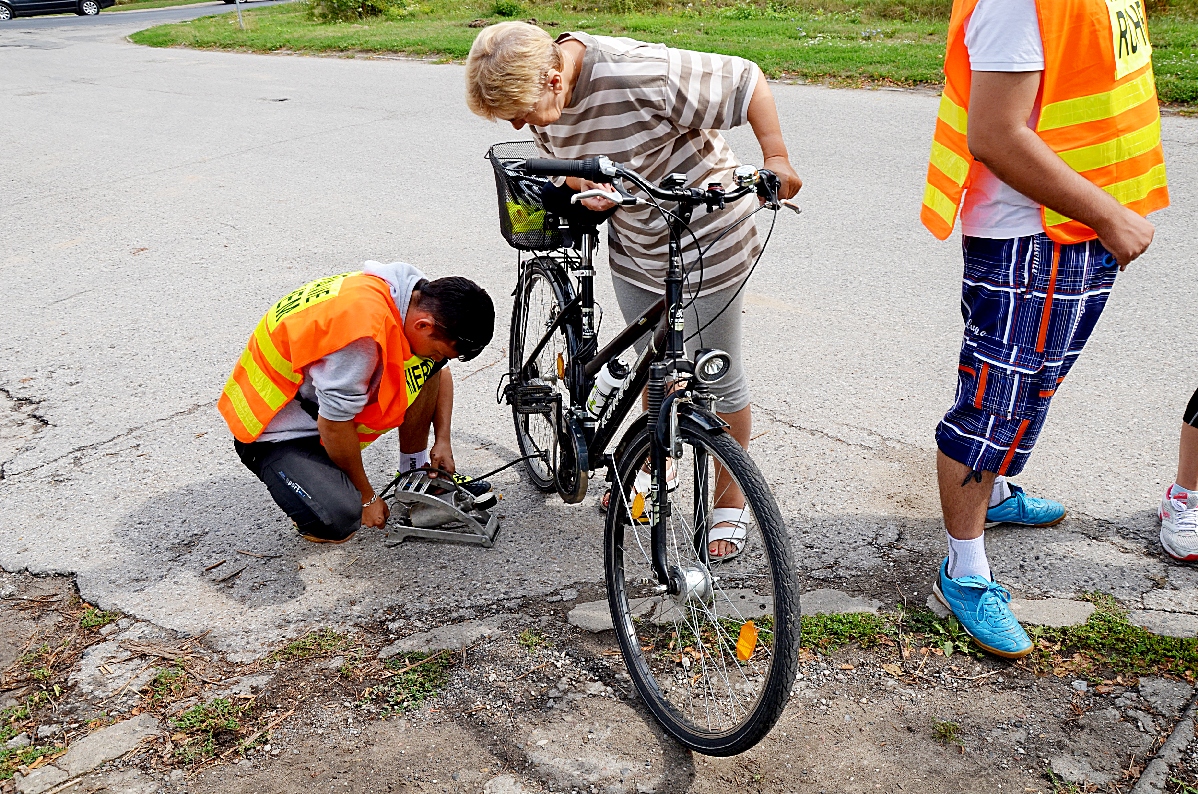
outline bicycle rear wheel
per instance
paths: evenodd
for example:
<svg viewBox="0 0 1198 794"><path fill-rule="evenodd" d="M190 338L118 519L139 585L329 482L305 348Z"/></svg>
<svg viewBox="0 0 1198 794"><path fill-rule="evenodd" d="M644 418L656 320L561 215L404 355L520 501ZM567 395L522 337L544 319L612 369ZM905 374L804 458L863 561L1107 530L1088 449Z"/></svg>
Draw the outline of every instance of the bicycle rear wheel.
<svg viewBox="0 0 1198 794"><path fill-rule="evenodd" d="M653 571L649 498L635 495L634 478L649 461L650 430L639 421L620 444L605 537L605 567L612 620L630 676L645 703L669 733L689 748L706 755L729 756L752 748L773 727L788 701L797 669L800 634L799 590L784 522L762 475L744 450L724 431L708 431L691 417L679 417L683 456L672 460L679 484L669 495L671 511L665 520L668 568L678 567L689 583L686 597L661 593ZM746 498L746 535L740 555L731 560L706 563L704 551L713 508L721 495L715 487L717 461Z"/></svg>
<svg viewBox="0 0 1198 794"><path fill-rule="evenodd" d="M570 395L566 380L568 366L577 349L575 324L567 322L556 330L546 345L522 375L521 370L526 360L573 297L573 290L561 266L551 257L537 257L525 263L525 273L515 295L509 345L509 370L512 386L518 390L524 387L547 387L551 393L559 393L564 406L570 406ZM540 491L555 491L555 476L553 452L557 430L552 414L522 412L519 401L511 400L518 445L523 456L540 455L524 462L531 481Z"/></svg>

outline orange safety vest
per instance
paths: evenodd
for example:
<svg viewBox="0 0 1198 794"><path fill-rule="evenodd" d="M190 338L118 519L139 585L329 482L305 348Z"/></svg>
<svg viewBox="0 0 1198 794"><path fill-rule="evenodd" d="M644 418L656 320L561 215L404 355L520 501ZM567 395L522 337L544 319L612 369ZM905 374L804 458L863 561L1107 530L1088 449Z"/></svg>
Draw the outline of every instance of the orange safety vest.
<svg viewBox="0 0 1198 794"><path fill-rule="evenodd" d="M383 370L376 397L355 418L361 448L365 448L384 433L401 425L406 408L414 399L433 370L432 362L412 354L403 331L401 317L384 279L356 272L322 278L296 289L275 303L258 323L223 390L217 406L235 437L244 443L255 441L282 407L295 398L303 379L303 368L361 338L372 338L379 347Z"/></svg>
<svg viewBox="0 0 1198 794"><path fill-rule="evenodd" d="M1035 131L1069 166L1142 217L1169 204L1150 45L1142 0L1035 0L1046 62L1041 85L1041 110ZM979 0L955 0L950 21L944 70L946 79L935 130L921 214L922 223L939 239L946 239L952 231L964 191L969 187L974 160L966 145L971 69L964 41L966 23ZM1048 237L1066 245L1098 237L1088 226L1044 207L1041 216Z"/></svg>

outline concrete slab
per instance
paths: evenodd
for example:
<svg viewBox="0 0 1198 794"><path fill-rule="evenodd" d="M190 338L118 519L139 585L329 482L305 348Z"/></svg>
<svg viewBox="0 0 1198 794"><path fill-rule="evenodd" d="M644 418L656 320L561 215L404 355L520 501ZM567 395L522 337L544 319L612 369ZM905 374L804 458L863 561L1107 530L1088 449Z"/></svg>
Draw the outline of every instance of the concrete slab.
<svg viewBox="0 0 1198 794"><path fill-rule="evenodd" d="M508 613L477 620L470 620L435 628L425 632L419 632L399 640L383 648L379 653L379 659L387 659L403 653L432 653L444 650L457 650L471 645L497 632L504 623L517 616Z"/></svg>
<svg viewBox="0 0 1198 794"><path fill-rule="evenodd" d="M819 589L803 593L800 598L800 606L803 615L830 614L876 613L881 605L877 600L853 596L842 591L829 589Z"/></svg>
<svg viewBox="0 0 1198 794"><path fill-rule="evenodd" d="M1084 624L1095 611L1095 605L1088 602L1058 598L1036 599L1012 599L1010 607L1014 615L1022 624L1055 627L1066 627Z"/></svg>
<svg viewBox="0 0 1198 794"><path fill-rule="evenodd" d="M1151 632L1162 635L1183 638L1189 638L1198 637L1198 616L1180 613L1149 610L1134 610L1128 613L1128 621Z"/></svg>

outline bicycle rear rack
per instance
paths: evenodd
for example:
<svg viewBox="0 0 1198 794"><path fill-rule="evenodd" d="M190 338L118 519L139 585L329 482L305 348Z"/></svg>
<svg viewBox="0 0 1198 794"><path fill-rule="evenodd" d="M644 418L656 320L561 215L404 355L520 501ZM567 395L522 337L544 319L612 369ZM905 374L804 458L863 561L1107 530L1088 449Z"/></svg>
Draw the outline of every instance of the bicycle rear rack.
<svg viewBox="0 0 1198 794"><path fill-rule="evenodd" d="M395 547L410 537L475 545L490 548L499 529L498 519L495 512L476 507L473 495L446 477L430 478L426 470L414 470L403 475L398 479L393 497L396 507L395 523L386 542L386 546ZM444 489L445 493L435 494L430 492L433 488Z"/></svg>

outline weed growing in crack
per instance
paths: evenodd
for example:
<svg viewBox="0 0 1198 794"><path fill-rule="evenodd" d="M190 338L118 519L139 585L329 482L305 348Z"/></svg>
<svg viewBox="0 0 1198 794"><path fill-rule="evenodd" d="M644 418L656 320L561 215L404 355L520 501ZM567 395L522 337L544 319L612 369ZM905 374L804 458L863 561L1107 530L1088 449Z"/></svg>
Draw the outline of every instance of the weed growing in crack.
<svg viewBox="0 0 1198 794"><path fill-rule="evenodd" d="M343 647L348 641L348 636L326 628L311 632L290 643L269 655L265 661L272 662L278 661L285 662L307 659L331 653Z"/></svg>
<svg viewBox="0 0 1198 794"><path fill-rule="evenodd" d="M362 701L376 703L381 717L412 710L420 706L425 699L436 694L449 683L453 655L436 654L430 657L424 654L410 654L389 660L384 666L387 670L398 671L385 681L364 691L361 697Z"/></svg>
<svg viewBox="0 0 1198 794"><path fill-rule="evenodd" d="M179 663L170 667L158 668L154 678L143 689L145 708L162 708L168 704L180 699L189 689L190 679L185 669Z"/></svg>
<svg viewBox="0 0 1198 794"><path fill-rule="evenodd" d="M928 644L940 649L946 657L951 657L955 651L981 658L984 653L972 643L972 639L955 617L940 618L929 610L916 608L906 611L905 618L910 629L915 632L924 634Z"/></svg>
<svg viewBox="0 0 1198 794"><path fill-rule="evenodd" d="M123 616L118 612L106 612L89 605L80 618L80 627L84 629L89 629L100 628L121 618Z"/></svg>
<svg viewBox="0 0 1198 794"><path fill-rule="evenodd" d="M934 719L932 725L932 729L933 735L939 742L945 746L955 745L962 746L962 742L959 736L960 725L953 721L945 721Z"/></svg>
<svg viewBox="0 0 1198 794"><path fill-rule="evenodd" d="M172 726L179 732L171 737L177 744L176 755L186 764L212 757L216 753L217 742L237 737L243 730L242 719L252 707L252 703L236 704L222 698L193 706L171 721Z"/></svg>
<svg viewBox="0 0 1198 794"><path fill-rule="evenodd" d="M1049 785L1049 790L1051 794L1081 794L1090 789L1084 789L1078 785L1064 780L1057 776L1050 767L1045 767L1044 776L1048 781Z"/></svg>
<svg viewBox="0 0 1198 794"><path fill-rule="evenodd" d="M530 629L525 629L517 636L517 643L524 648L531 654L536 652L538 648L545 646L550 646L553 644L541 634Z"/></svg>

